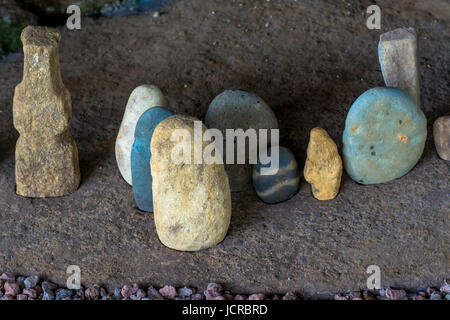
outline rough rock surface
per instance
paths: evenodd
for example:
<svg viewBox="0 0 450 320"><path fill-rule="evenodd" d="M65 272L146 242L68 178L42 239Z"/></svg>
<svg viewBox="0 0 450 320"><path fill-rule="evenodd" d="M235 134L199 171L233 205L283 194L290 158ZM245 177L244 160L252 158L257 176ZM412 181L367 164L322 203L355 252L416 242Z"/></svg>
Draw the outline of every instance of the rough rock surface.
<svg viewBox="0 0 450 320"><path fill-rule="evenodd" d="M342 161L335 143L324 129L317 127L311 130L310 135L310 139L307 151L307 157L304 170L305 180L311 184L314 197L319 200L331 200L335 198L339 191L343 169Z"/></svg>
<svg viewBox="0 0 450 320"><path fill-rule="evenodd" d="M446 160L450 160L450 116L444 116L439 118L434 122L433 129L433 133L435 145L437 152L442 159Z"/></svg>
<svg viewBox="0 0 450 320"><path fill-rule="evenodd" d="M14 98L14 126L20 134L16 147L15 161L16 189L17 194L28 197L57 197L66 195L76 191L80 183L80 175L77 146L68 130L72 112L70 92L65 88L61 79L58 49L60 34L58 30L44 27L29 27L24 29L21 39L24 45L24 65L23 80L16 88Z"/></svg>
<svg viewBox="0 0 450 320"><path fill-rule="evenodd" d="M281 144L290 148L303 169L311 128L324 127L341 149L346 114L354 100L368 88L384 85L376 52L380 34L400 26L415 25L421 32L420 64L423 110L429 120L430 134L433 120L447 113L450 55L449 2L445 0L407 2L378 0L383 11L382 30L368 30L363 15L371 1L247 1L191 0L174 2L155 19L151 14L82 20L82 30L74 32L63 29L60 52L63 81L72 94L73 117L70 129L78 144L83 182L76 193L59 199L23 199L14 193L14 146L18 136L12 125L12 101L15 87L21 80L23 56L20 52L10 55L0 62L0 268L25 275L36 274L64 286L67 280L66 267L77 263L81 268L83 284L102 283L110 289L129 283L151 284L159 289L167 284L205 288L209 282L220 282L233 293L281 293L293 291L306 298L318 293L353 291L365 287L368 276L366 267L375 263L382 269L382 287L420 288L424 286L440 286L448 274L448 258L450 254L450 222L448 218L449 162L438 158L431 133L428 138L423 156L414 169L401 179L381 185L359 186L344 172L340 192L336 200L320 202L312 197L310 185L302 180L299 193L288 201L274 205L263 204L254 192L232 193L233 212L228 235L219 246L193 253L176 252L162 245L157 237L153 217L136 209L132 190L122 178L116 164L114 144L130 92L142 83L156 83L166 95L172 111L204 118L209 102L223 90L240 88L261 95L271 107L279 120Z"/></svg>
<svg viewBox="0 0 450 320"><path fill-rule="evenodd" d="M343 134L343 154L345 169L352 179L361 184L376 184L388 182L401 177L408 173L417 163L422 155L427 137L427 121L425 116L411 97L401 90L392 88L378 87L369 90L362 94L353 104L348 113Z"/></svg>
<svg viewBox="0 0 450 320"><path fill-rule="evenodd" d="M228 179L223 164L194 164L195 151L194 122L202 123L195 118L186 116L175 115L162 121L155 129L151 143L152 156L150 162L153 182L154 215L157 234L163 244L170 248L182 251L195 251L211 247L221 242L227 234L231 217L231 200ZM177 163L172 156L178 146L190 152L182 162ZM185 130L189 135L189 139L184 139L180 142L171 140L174 130ZM198 140L202 153L210 143L202 140ZM202 124L202 132L208 129Z"/></svg>
<svg viewBox="0 0 450 320"><path fill-rule="evenodd" d="M209 107L205 117L205 125L210 129L218 129L222 132L224 139L224 160L230 151L226 149L226 129L241 129L245 131L249 129L268 129L268 139L270 139L270 129L278 129L278 122L275 115L269 106L258 96L252 93L239 90L227 90L214 98ZM232 192L237 192L251 189L252 166L249 163L249 148L248 143L245 146L245 164L237 164L237 160L232 164L224 164L229 178L230 187ZM242 150L236 140L235 142L234 154L236 160L238 150ZM257 131L258 137L260 133Z"/></svg>
<svg viewBox="0 0 450 320"><path fill-rule="evenodd" d="M381 34L378 49L379 58L382 72L386 86L400 89L407 93L412 97L419 107L421 106L420 91L419 69L417 35L414 28L400 28Z"/></svg>
<svg viewBox="0 0 450 320"><path fill-rule="evenodd" d="M149 109L156 106L167 108L167 100L159 88L152 85L141 85L133 90L128 100L125 111L116 141L115 148L116 159L118 167L122 176L128 184L132 185L131 160L131 152L135 137L135 131L136 125L139 119L144 112Z"/></svg>
<svg viewBox="0 0 450 320"><path fill-rule="evenodd" d="M153 212L152 179L150 164L150 160L152 155L150 145L154 131L158 124L165 119L173 115L169 110L161 107L155 107L148 110L140 117L136 126L135 135L135 139L132 150L131 159L131 167L134 184L133 185L133 192L136 203L140 210L148 212Z"/></svg>
<svg viewBox="0 0 450 320"><path fill-rule="evenodd" d="M254 187L259 198L265 202L271 204L273 204L285 201L293 197L298 191L300 183L300 174L297 162L293 153L287 148L283 147L279 147L278 161L277 165L275 162L274 146L268 150L268 154L273 158L267 164L263 164L259 161L253 167L253 172L252 177ZM273 174L263 174L262 169L268 170L276 165L278 168L277 172Z"/></svg>

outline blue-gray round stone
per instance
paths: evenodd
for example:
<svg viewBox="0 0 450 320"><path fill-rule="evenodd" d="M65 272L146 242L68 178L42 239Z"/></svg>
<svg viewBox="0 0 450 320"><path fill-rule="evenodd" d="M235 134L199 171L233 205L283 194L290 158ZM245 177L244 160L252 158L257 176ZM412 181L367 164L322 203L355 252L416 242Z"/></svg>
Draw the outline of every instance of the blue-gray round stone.
<svg viewBox="0 0 450 320"><path fill-rule="evenodd" d="M265 164L261 163L260 160L253 167L253 184L259 198L266 203L273 204L288 200L296 194L299 188L300 178L300 174L297 162L292 152L288 149L284 147L279 147L279 161L278 170L276 173L268 175L263 174L262 169L271 167L276 168L276 163L274 159ZM273 151L274 147L271 147L268 152L269 157L275 156Z"/></svg>
<svg viewBox="0 0 450 320"><path fill-rule="evenodd" d="M368 90L357 99L351 107L346 120L343 138L343 155L345 169L352 179L361 184L375 184L387 182L403 176L411 170L417 163L423 152L427 135L427 120L417 104L409 95L399 89L379 87Z"/></svg>
<svg viewBox="0 0 450 320"><path fill-rule="evenodd" d="M131 166L134 196L136 203L139 209L146 212L153 212L152 180L150 164L151 154L150 146L153 133L158 124L165 119L173 115L173 113L162 107L153 107L142 114L137 123L135 131L135 138L131 154Z"/></svg>

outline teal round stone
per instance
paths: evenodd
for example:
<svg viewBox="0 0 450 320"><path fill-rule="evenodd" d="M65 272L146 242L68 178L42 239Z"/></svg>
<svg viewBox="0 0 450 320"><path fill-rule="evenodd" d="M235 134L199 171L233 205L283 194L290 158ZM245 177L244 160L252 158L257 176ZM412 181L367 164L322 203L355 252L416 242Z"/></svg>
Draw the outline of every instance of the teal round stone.
<svg viewBox="0 0 450 320"><path fill-rule="evenodd" d="M345 169L352 179L361 184L375 184L387 182L401 177L409 172L417 163L423 152L427 135L427 119L414 100L406 93L398 89L379 87L368 90L357 99L351 107L347 116L343 138L343 156Z"/></svg>
<svg viewBox="0 0 450 320"><path fill-rule="evenodd" d="M133 190L135 201L139 209L145 212L153 212L152 178L150 165L151 155L151 140L154 132L158 124L167 118L173 115L173 113L162 107L153 107L144 112L140 117L137 123L135 131L135 139L132 147L131 156L131 167L133 186Z"/></svg>

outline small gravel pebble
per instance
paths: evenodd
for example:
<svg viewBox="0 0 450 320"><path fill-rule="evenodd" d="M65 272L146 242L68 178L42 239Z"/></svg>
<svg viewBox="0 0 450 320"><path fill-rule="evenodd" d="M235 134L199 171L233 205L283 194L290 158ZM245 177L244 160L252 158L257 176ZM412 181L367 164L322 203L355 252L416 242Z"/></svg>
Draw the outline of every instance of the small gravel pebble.
<svg viewBox="0 0 450 320"><path fill-rule="evenodd" d="M86 289L84 293L85 298L89 300L96 300L99 298L100 292L100 287L96 284Z"/></svg>
<svg viewBox="0 0 450 320"><path fill-rule="evenodd" d="M108 297L108 293L107 292L104 288L100 288L100 295L102 298L106 298Z"/></svg>
<svg viewBox="0 0 450 320"><path fill-rule="evenodd" d="M367 290L366 289L363 293L363 299L366 300L376 300L376 296L374 294Z"/></svg>
<svg viewBox="0 0 450 320"><path fill-rule="evenodd" d="M390 300L407 300L406 290L396 290L389 288L387 289L386 290L386 298Z"/></svg>
<svg viewBox="0 0 450 320"><path fill-rule="evenodd" d="M197 294L193 294L191 297L191 300L204 300L204 295L200 293L195 293Z"/></svg>
<svg viewBox="0 0 450 320"><path fill-rule="evenodd" d="M4 273L0 276L0 280L3 280L7 282L13 282L15 281L15 277L14 274L6 272Z"/></svg>
<svg viewBox="0 0 450 320"><path fill-rule="evenodd" d="M193 290L188 287L185 286L185 287L179 289L178 292L178 296L181 297L189 297L193 294Z"/></svg>
<svg viewBox="0 0 450 320"><path fill-rule="evenodd" d="M147 296L148 296L150 300L162 300L164 299L161 295L158 290L157 290L152 286L150 286L147 291Z"/></svg>
<svg viewBox="0 0 450 320"><path fill-rule="evenodd" d="M37 276L30 276L26 278L25 277L24 284L26 289L32 288L36 286L39 282L39 277Z"/></svg>
<svg viewBox="0 0 450 320"><path fill-rule="evenodd" d="M249 296L248 300L265 300L265 295L263 294L253 294Z"/></svg>
<svg viewBox="0 0 450 320"><path fill-rule="evenodd" d="M38 295L36 289L32 288L28 288L24 289L22 293L28 296L28 298L35 299L39 296Z"/></svg>
<svg viewBox="0 0 450 320"><path fill-rule="evenodd" d="M234 300L234 296L228 293L226 294L225 294L222 296L226 299L224 300Z"/></svg>
<svg viewBox="0 0 450 320"><path fill-rule="evenodd" d="M205 292L206 301L207 300L215 300L219 295L220 297L223 290L221 285L216 283L209 283Z"/></svg>
<svg viewBox="0 0 450 320"><path fill-rule="evenodd" d="M17 300L28 300L28 296L24 294L18 294L16 297Z"/></svg>
<svg viewBox="0 0 450 320"><path fill-rule="evenodd" d="M363 300L363 296L361 292L357 291L352 291L351 293L350 291L349 298L351 300Z"/></svg>
<svg viewBox="0 0 450 320"><path fill-rule="evenodd" d="M121 292L121 288L115 288L114 293L114 297L116 300L120 300L122 297Z"/></svg>
<svg viewBox="0 0 450 320"><path fill-rule="evenodd" d="M43 283L42 281L43 299L44 300L54 300L55 298L55 293L54 291L57 287L57 285L47 281L44 281Z"/></svg>
<svg viewBox="0 0 450 320"><path fill-rule="evenodd" d="M142 299L147 296L146 295L145 291L139 288L136 293L136 297L139 299Z"/></svg>
<svg viewBox="0 0 450 320"><path fill-rule="evenodd" d="M282 300L297 300L297 296L293 293L292 292L288 292L287 294L283 296Z"/></svg>
<svg viewBox="0 0 450 320"><path fill-rule="evenodd" d="M159 292L164 298L169 299L174 299L177 294L176 290L173 286L169 286L167 285L165 286L159 290Z"/></svg>
<svg viewBox="0 0 450 320"><path fill-rule="evenodd" d="M68 289L59 289L57 290L56 291L56 300L63 300L67 298L71 298L73 295L73 291Z"/></svg>
<svg viewBox="0 0 450 320"><path fill-rule="evenodd" d="M20 292L20 288L18 284L16 283L10 282L6 282L4 285L5 295L10 295L8 296L16 297Z"/></svg>
<svg viewBox="0 0 450 320"><path fill-rule="evenodd" d="M442 300L441 293L436 291L437 292L433 292L430 296L430 300Z"/></svg>
<svg viewBox="0 0 450 320"><path fill-rule="evenodd" d="M442 294L446 294L450 293L450 284L447 283L447 281L444 281L444 285L442 287L441 285L440 291Z"/></svg>

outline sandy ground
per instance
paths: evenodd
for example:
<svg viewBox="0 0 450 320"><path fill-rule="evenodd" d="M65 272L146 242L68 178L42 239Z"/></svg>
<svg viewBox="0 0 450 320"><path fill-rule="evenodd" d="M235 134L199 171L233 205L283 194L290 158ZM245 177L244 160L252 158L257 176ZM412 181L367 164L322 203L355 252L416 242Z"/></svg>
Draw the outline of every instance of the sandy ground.
<svg viewBox="0 0 450 320"><path fill-rule="evenodd" d="M380 33L402 26L414 26L420 33L420 57L423 109L429 121L429 134L435 118L449 113L450 59L449 1L376 1L382 7L382 30L367 30L364 13L371 1L244 1L179 1L163 10L157 19L151 14L94 19L83 18L81 32L62 29L61 60L63 81L72 94L73 112L71 131L78 144L83 182L77 193L60 199L25 199L14 194L14 146L18 136L12 125L12 102L14 87L21 81L23 53L10 54L0 64L0 270L26 274L38 274L61 284L65 283L67 265L80 265L84 284L97 282L110 288L135 281L162 286L167 283L204 287L210 281L220 282L233 292L298 292L304 297L366 287L366 266L376 264L382 269L382 285L409 288L440 284L450 274L449 163L438 158L430 134L422 158L414 170L400 180L373 186L360 186L344 174L340 195L334 201L320 202L312 197L309 185L303 179L300 192L288 202L270 206L261 202L253 192L233 194L233 216L228 236L219 246L196 253L181 253L166 248L158 241L152 214L144 214L135 207L132 190L121 177L115 163L114 143L129 94L137 86L144 83L156 84L166 93L173 111L203 118L211 100L225 89L241 89L257 93L272 107L279 120L282 144L292 149L303 168L309 132L315 125L325 128L340 147L346 114L354 100L367 89L383 84L376 53Z"/></svg>

